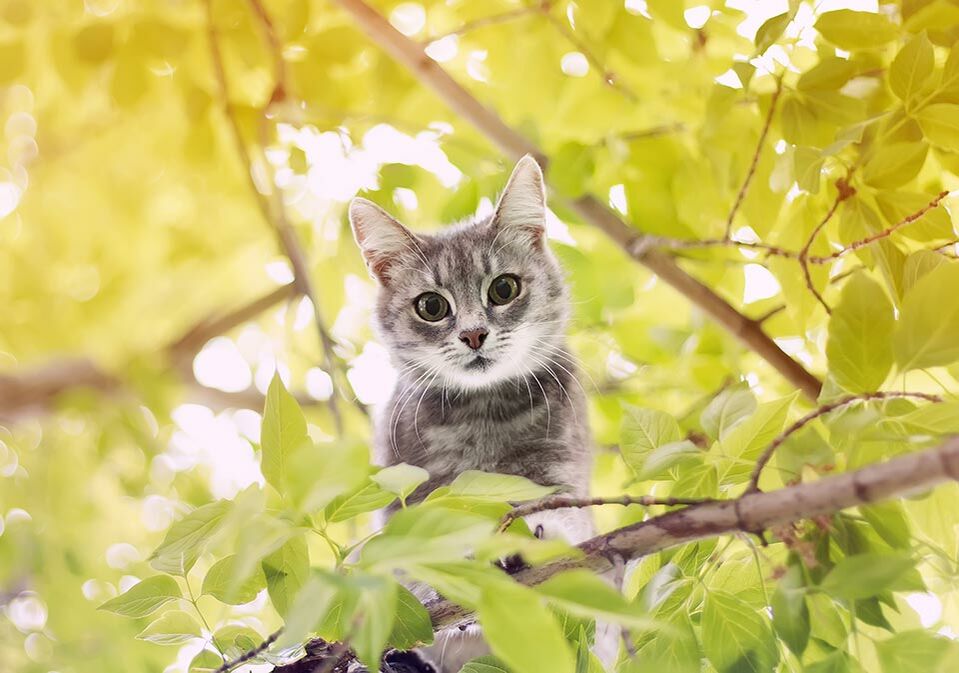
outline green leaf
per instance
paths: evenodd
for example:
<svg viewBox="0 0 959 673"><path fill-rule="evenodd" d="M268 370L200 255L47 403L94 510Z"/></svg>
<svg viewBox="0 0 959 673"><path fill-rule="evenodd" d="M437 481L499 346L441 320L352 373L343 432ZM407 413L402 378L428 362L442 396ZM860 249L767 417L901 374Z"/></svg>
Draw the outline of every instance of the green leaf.
<svg viewBox="0 0 959 673"><path fill-rule="evenodd" d="M953 401L923 405L908 413L888 420L893 423L902 424L915 431L936 435L959 434L959 402Z"/></svg>
<svg viewBox="0 0 959 673"><path fill-rule="evenodd" d="M915 561L908 552L895 552L891 553L866 553L849 556L839 561L820 583L820 589L833 597L849 600L869 598L893 587L897 581L915 566Z"/></svg>
<svg viewBox="0 0 959 673"><path fill-rule="evenodd" d="M638 629L650 629L663 626L635 606L631 606L621 594L592 572L582 569L576 569L556 575L535 587L537 592L545 596L556 607L575 615L602 620Z"/></svg>
<svg viewBox="0 0 959 673"><path fill-rule="evenodd" d="M556 619L546 606L542 604L540 597L529 589L507 582L503 582L483 591L478 608L478 616L484 634L494 655L504 661L513 673L575 673L575 658Z"/></svg>
<svg viewBox="0 0 959 673"><path fill-rule="evenodd" d="M519 502L539 499L555 492L556 488L539 485L521 476L491 473L474 470L468 470L459 474L450 485L449 494L455 496L467 496L499 502Z"/></svg>
<svg viewBox="0 0 959 673"><path fill-rule="evenodd" d="M179 644L201 636L200 626L190 614L180 610L172 610L166 612L139 633L135 638L163 645Z"/></svg>
<svg viewBox="0 0 959 673"><path fill-rule="evenodd" d="M266 581L260 568L255 568L253 573L247 577L241 577L241 570L237 565L237 555L230 555L216 562L208 571L203 581L201 593L211 595L222 602L233 605L239 605L247 603L255 599L260 590L266 587Z"/></svg>
<svg viewBox="0 0 959 673"><path fill-rule="evenodd" d="M288 463L290 455L309 442L306 421L297 401L286 389L277 373L273 378L267 392L261 432L261 447L262 451L261 468L265 478L280 494L286 494L287 485Z"/></svg>
<svg viewBox="0 0 959 673"><path fill-rule="evenodd" d="M914 630L903 632L883 641L874 643L883 673L951 673L959 663L959 646L954 642L926 631Z"/></svg>
<svg viewBox="0 0 959 673"><path fill-rule="evenodd" d="M897 37L898 29L885 15L872 12L862 12L845 9L822 14L816 22L815 27L823 37L839 47L847 50L876 49Z"/></svg>
<svg viewBox="0 0 959 673"><path fill-rule="evenodd" d="M797 566L791 566L781 579L771 599L770 605L773 613L773 625L776 633L797 657L801 657L807 646L810 634L810 618L809 611L805 598L805 591L802 585L802 570Z"/></svg>
<svg viewBox="0 0 959 673"><path fill-rule="evenodd" d="M940 103L936 103L924 107L914 114L927 140L932 144L945 150L953 152L959 151L959 105Z"/></svg>
<svg viewBox="0 0 959 673"><path fill-rule="evenodd" d="M711 402L707 405L699 419L705 433L714 439L721 439L739 423L749 417L756 409L756 397L745 381L741 381L735 385L727 388L713 398Z"/></svg>
<svg viewBox="0 0 959 673"><path fill-rule="evenodd" d="M263 637L255 630L248 626L240 624L229 624L216 630L213 636L213 641L229 660L235 659L256 648L264 641Z"/></svg>
<svg viewBox="0 0 959 673"><path fill-rule="evenodd" d="M872 504L859 507L859 511L880 537L893 548L907 549L911 547L911 534L909 524L902 506L899 502L892 501L888 502Z"/></svg>
<svg viewBox="0 0 959 673"><path fill-rule="evenodd" d="M210 650L204 649L199 652L192 660L187 673L212 673L218 669L223 664L223 660L220 655Z"/></svg>
<svg viewBox="0 0 959 673"><path fill-rule="evenodd" d="M359 595L354 615L350 621L359 620L359 625L349 641L359 659L368 667L374 670L378 669L382 654L393 628L397 603L397 584L394 580L370 575L354 575L350 580L359 587Z"/></svg>
<svg viewBox="0 0 959 673"><path fill-rule="evenodd" d="M766 673L774 669L779 659L778 649L767 617L737 597L722 591L711 591L706 596L702 620L702 633L703 647L707 658L720 673L743 672Z"/></svg>
<svg viewBox="0 0 959 673"><path fill-rule="evenodd" d="M376 566L382 570L388 568L401 568L420 563L436 563L457 561L467 555L469 551L488 538L495 530L496 522L486 517L461 511L453 511L430 507L418 507L396 513L389 521L380 535L370 540L363 548L361 559L364 565Z"/></svg>
<svg viewBox="0 0 959 673"><path fill-rule="evenodd" d="M681 440L679 425L671 415L657 410L629 406L625 408L620 435L620 449L626 463L639 479L649 478L646 463L655 450L665 445L670 445Z"/></svg>
<svg viewBox="0 0 959 673"><path fill-rule="evenodd" d="M895 322L892 304L881 286L864 273L858 273L851 276L844 284L839 302L831 316L826 350L830 373L840 386L853 393L871 392L878 390L888 375L893 363L892 338Z"/></svg>
<svg viewBox="0 0 959 673"><path fill-rule="evenodd" d="M781 37L792 18L789 12L784 13L774 16L766 20L758 29L755 37L756 51L757 54L762 54Z"/></svg>
<svg viewBox="0 0 959 673"><path fill-rule="evenodd" d="M398 496L402 502L420 485L426 482L430 474L422 468L404 463L400 463L383 469L371 476L372 480L385 490Z"/></svg>
<svg viewBox="0 0 959 673"><path fill-rule="evenodd" d="M351 491L366 482L369 472L369 448L362 443L345 440L329 443L315 444L307 442L291 452L286 459L286 493L301 512L312 512L324 507L337 497Z"/></svg>
<svg viewBox="0 0 959 673"><path fill-rule="evenodd" d="M588 190L588 183L595 170L593 155L594 148L574 142L563 144L547 167L548 182L560 194L568 198L576 198Z"/></svg>
<svg viewBox="0 0 959 673"><path fill-rule="evenodd" d="M168 602L182 597L182 593L175 579L168 575L157 575L142 580L122 594L101 604L97 609L104 610L128 617L137 618L149 615Z"/></svg>
<svg viewBox="0 0 959 673"><path fill-rule="evenodd" d="M171 526L161 544L150 557L151 565L157 570L171 574L184 575L192 568L201 553L223 522L225 516L230 510L232 503L223 499L197 508Z"/></svg>
<svg viewBox="0 0 959 673"><path fill-rule="evenodd" d="M294 646L302 642L311 634L317 630L322 621L326 619L330 608L342 586L342 578L327 572L315 571L297 593L285 617L283 633L276 644L280 648Z"/></svg>
<svg viewBox="0 0 959 673"><path fill-rule="evenodd" d="M959 303L945 298L959 296L959 263L948 263L939 266L920 278L904 296L896 329L892 340L897 363L902 370L916 369L951 364L959 359L959 339L955 338L959 331Z"/></svg>
<svg viewBox="0 0 959 673"><path fill-rule="evenodd" d="M397 608L394 625L388 640L391 647L402 650L408 650L418 646L431 644L434 639L434 634L430 616L420 601L405 587L399 585L397 596Z"/></svg>
<svg viewBox="0 0 959 673"><path fill-rule="evenodd" d="M291 605L294 598L309 576L309 554L305 534L300 534L286 541L279 549L262 560L262 568L266 581L267 587L273 606L279 614L285 615Z"/></svg>
<svg viewBox="0 0 959 673"><path fill-rule="evenodd" d="M889 71L889 81L890 87L899 98L908 103L913 100L933 73L934 65L934 53L933 46L924 32L913 37L899 52L891 64Z"/></svg>
<svg viewBox="0 0 959 673"><path fill-rule="evenodd" d="M501 661L495 657L491 656L484 656L472 660L468 662L460 669L459 673L511 673Z"/></svg>
<svg viewBox="0 0 959 673"><path fill-rule="evenodd" d="M920 141L892 143L881 145L866 165L863 171L863 178L866 183L875 187L887 189L898 187L908 182L917 176L925 162L929 146Z"/></svg>
<svg viewBox="0 0 959 673"><path fill-rule="evenodd" d="M327 522L334 523L348 520L358 515L385 507L395 500L396 496L384 490L378 485L371 481L345 495L337 497L325 507L325 518Z"/></svg>

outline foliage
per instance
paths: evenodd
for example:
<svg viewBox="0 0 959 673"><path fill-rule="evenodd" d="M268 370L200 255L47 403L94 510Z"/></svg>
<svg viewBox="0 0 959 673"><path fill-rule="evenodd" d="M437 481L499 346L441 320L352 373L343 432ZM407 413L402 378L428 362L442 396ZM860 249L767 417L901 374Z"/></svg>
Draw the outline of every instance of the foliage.
<svg viewBox="0 0 959 673"><path fill-rule="evenodd" d="M575 554L563 543L536 540L520 521L501 533L498 524L513 505L551 492L517 477L469 472L414 506L406 500L428 476L415 466L375 467L369 457L370 422L360 408L382 401L393 375L367 327L373 289L347 231L344 205L358 189L421 231L489 209L509 167L488 139L366 38L349 15L325 0L212 1L161 1L0 1L0 105L6 162L0 173L0 661L13 671L209 670L252 651L254 664L296 659L310 636L349 641L359 658L374 666L384 648L428 643L434 635L413 580L478 613L495 654L467 665L471 673L595 670L588 648L597 618L627 629L618 671L950 671L959 667L956 485L771 531L768 547L745 535L706 540L650 555L632 567L621 593L585 571L565 572L532 589L513 581L492 563L517 552L535 564ZM948 0L884 2L875 11L827 10L798 0L744 13L721 2L442 2L373 4L481 101L545 151L553 197L552 243L568 272L575 304L571 341L582 363L595 443L595 493L722 499L740 495L771 448L759 485L767 490L929 447L959 428L959 390L959 275L950 195L959 171L959 6ZM566 204L592 193L765 332L825 383L817 403L799 397L766 361L633 261ZM298 288L272 292L295 275L285 225L296 235L313 283L316 310ZM612 531L666 507L596 507L600 529ZM374 535L372 512L395 502L400 511ZM316 321L335 346L322 348ZM256 311L233 313L263 295Z"/></svg>

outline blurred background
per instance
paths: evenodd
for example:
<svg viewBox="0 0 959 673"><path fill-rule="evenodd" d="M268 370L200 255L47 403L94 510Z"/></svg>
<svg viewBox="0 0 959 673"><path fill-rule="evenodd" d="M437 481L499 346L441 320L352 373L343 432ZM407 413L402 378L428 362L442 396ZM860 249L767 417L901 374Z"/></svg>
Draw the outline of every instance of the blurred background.
<svg viewBox="0 0 959 673"><path fill-rule="evenodd" d="M364 441L369 437L368 411L387 398L394 373L368 325L375 290L350 235L344 205L360 191L418 231L488 212L513 163L359 31L349 15L327 0L0 0L0 669L7 671L185 671L191 655L133 639L141 626L94 609L148 572L145 560L173 519L194 506L262 482L258 450L260 415L267 386L276 371L305 407L314 438L332 438L339 418L348 436ZM822 41L813 26L821 13L842 8L880 11L876 1L556 0L373 2L399 31L426 46L426 53L553 159L548 178L562 197L592 192L642 230L681 239L719 236L754 152L778 72L797 72L818 61ZM568 272L575 302L573 344L583 366L596 444L596 491L618 492L628 476L616 453L623 401L692 418L723 387L743 379L762 400L792 391L770 367L610 242L557 204L550 216L549 235ZM813 371L824 372L826 312L809 295L795 266L777 266L746 250L685 254L684 267L751 318L777 311L764 325L781 347ZM792 248L832 197L797 185L778 121L734 228L744 238L769 235ZM277 620L262 598L229 614L265 629ZM795 17L782 34L757 50L758 28L787 10ZM819 113L853 121L870 113L850 97ZM295 285L291 250L308 269L317 307ZM922 609L942 613L934 595Z"/></svg>

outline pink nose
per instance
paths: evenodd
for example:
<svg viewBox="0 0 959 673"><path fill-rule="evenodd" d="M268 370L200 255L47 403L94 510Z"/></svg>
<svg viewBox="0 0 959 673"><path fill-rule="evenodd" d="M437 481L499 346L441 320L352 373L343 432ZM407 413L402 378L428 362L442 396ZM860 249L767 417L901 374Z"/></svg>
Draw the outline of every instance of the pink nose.
<svg viewBox="0 0 959 673"><path fill-rule="evenodd" d="M481 327L476 329L465 330L459 333L459 339L473 350L478 350L483 344L489 332Z"/></svg>

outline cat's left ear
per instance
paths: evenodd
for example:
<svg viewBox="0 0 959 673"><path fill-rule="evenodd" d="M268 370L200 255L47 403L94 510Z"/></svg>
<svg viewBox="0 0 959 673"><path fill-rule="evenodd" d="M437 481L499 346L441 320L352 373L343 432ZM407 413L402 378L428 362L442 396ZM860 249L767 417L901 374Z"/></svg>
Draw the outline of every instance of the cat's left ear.
<svg viewBox="0 0 959 673"><path fill-rule="evenodd" d="M534 244L541 242L545 236L546 214L546 206L543 174L535 159L530 155L525 155L516 165L499 200L492 221L492 226L514 235Z"/></svg>

